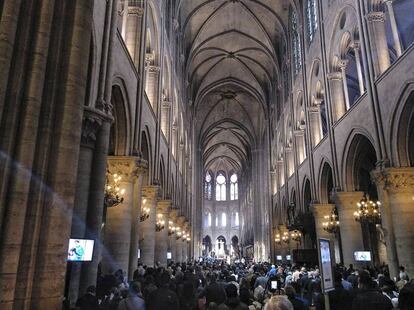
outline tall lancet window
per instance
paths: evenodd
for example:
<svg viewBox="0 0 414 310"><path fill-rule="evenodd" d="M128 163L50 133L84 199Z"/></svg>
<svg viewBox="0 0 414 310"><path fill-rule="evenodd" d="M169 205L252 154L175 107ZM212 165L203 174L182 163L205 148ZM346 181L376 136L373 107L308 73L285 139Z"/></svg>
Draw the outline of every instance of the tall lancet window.
<svg viewBox="0 0 414 310"><path fill-rule="evenodd" d="M292 45L293 61L294 77L298 74L301 69L302 65L301 50L302 49L301 45L299 32L298 17L296 11L292 10L291 19L291 27Z"/></svg>
<svg viewBox="0 0 414 310"><path fill-rule="evenodd" d="M222 215L222 227L226 227L227 225L227 218L226 213L223 212Z"/></svg>
<svg viewBox="0 0 414 310"><path fill-rule="evenodd" d="M231 183L230 184L230 199L233 200L238 200L238 179L236 174L233 174L230 179Z"/></svg>
<svg viewBox="0 0 414 310"><path fill-rule="evenodd" d="M205 180L204 195L205 199L210 200L212 199L212 180L211 176L209 172L207 172Z"/></svg>
<svg viewBox="0 0 414 310"><path fill-rule="evenodd" d="M315 36L318 25L318 20L317 7L316 0L307 0L306 13L307 23L308 37L308 41L310 44L313 40Z"/></svg>
<svg viewBox="0 0 414 310"><path fill-rule="evenodd" d="M221 173L220 172L216 179L216 201L225 201L226 199L226 180L225 176Z"/></svg>

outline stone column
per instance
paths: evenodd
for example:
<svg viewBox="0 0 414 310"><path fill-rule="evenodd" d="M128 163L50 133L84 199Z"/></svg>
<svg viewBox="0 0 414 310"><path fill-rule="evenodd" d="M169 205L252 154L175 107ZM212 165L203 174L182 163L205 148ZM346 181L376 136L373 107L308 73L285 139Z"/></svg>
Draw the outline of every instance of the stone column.
<svg viewBox="0 0 414 310"><path fill-rule="evenodd" d="M364 250L362 234L361 224L355 220L354 213L357 207L357 203L363 198L363 192L336 192L333 196L337 206L340 223L342 247L343 253L344 264L347 265L351 264L358 265L354 258L354 252Z"/></svg>
<svg viewBox="0 0 414 310"><path fill-rule="evenodd" d="M180 262L179 263L183 262L183 257L182 253L183 251L182 234L184 230L183 228L184 228L185 217L181 216L177 218L177 226L179 227L179 231L176 234L176 262ZM181 238L180 236L181 234Z"/></svg>
<svg viewBox="0 0 414 310"><path fill-rule="evenodd" d="M137 176L138 158L134 157L120 157L112 156L108 158L108 171L112 176L116 174L122 177L119 184L121 189L125 189L124 199L122 203L113 207L107 207L106 213L105 234L105 245L108 252L104 254L103 267L104 274L108 273L112 273L118 269L122 269L125 273L129 271L129 263L131 244L131 240L132 218L134 206L134 189Z"/></svg>
<svg viewBox="0 0 414 310"><path fill-rule="evenodd" d="M177 249L176 240L176 230L174 233L169 236L169 248L171 252L171 260L175 262L176 262L177 252L176 254ZM169 215L169 219L174 227L177 227L177 222L178 210L176 209L172 209L174 210L171 210Z"/></svg>
<svg viewBox="0 0 414 310"><path fill-rule="evenodd" d="M161 67L151 65L147 65L146 70L147 77L146 78L146 82L145 89L148 99L149 100L155 114L156 115L158 114L157 113L158 91L160 68Z"/></svg>
<svg viewBox="0 0 414 310"><path fill-rule="evenodd" d="M360 91L360 95L361 95L365 92L365 88L364 83L362 66L361 61L360 50L360 46L357 42L353 44L354 54L355 52L355 58L357 70L359 86Z"/></svg>
<svg viewBox="0 0 414 310"><path fill-rule="evenodd" d="M182 262L187 262L188 260L188 245L185 237L184 236L181 238L182 246ZM189 232L189 222L186 220L184 224L183 232L186 236Z"/></svg>
<svg viewBox="0 0 414 310"><path fill-rule="evenodd" d="M350 103L348 87L346 73L346 69L348 64L348 60L340 60L339 65L340 70L342 78L343 88L343 89L345 104L346 111L350 109L351 103Z"/></svg>
<svg viewBox="0 0 414 310"><path fill-rule="evenodd" d="M369 12L366 16L368 22L371 35L371 44L373 44L372 52L373 52L375 71L377 76L381 75L384 72L389 68L390 64L390 59L386 34L385 21L385 14L382 12Z"/></svg>
<svg viewBox="0 0 414 310"><path fill-rule="evenodd" d="M150 267L154 266L155 258L155 236L156 214L157 205L159 197L160 190L159 186L145 186L143 189L142 195L144 199L143 202L143 207L149 208L149 218L141 223L141 230L142 234L140 246L141 260L142 263Z"/></svg>
<svg viewBox="0 0 414 310"><path fill-rule="evenodd" d="M97 132L102 124L102 120L98 117L89 111L85 111L84 116L82 129L81 144L77 172L76 193L72 221L71 238L78 238L83 239L85 236L87 225L87 217L92 169L93 158ZM78 298L81 270L82 264L78 263L72 263L70 277L69 299L74 304Z"/></svg>
<svg viewBox="0 0 414 310"><path fill-rule="evenodd" d="M400 57L402 53L402 48L400 39L399 34L398 27L393 6L393 0L386 0L385 3L386 4L390 20L394 43L394 48L398 57Z"/></svg>
<svg viewBox="0 0 414 310"><path fill-rule="evenodd" d="M371 173L372 181L377 185L378 198L381 203L380 207L381 213L381 222L385 240L388 264L391 279L398 276L399 272L399 266L397 253L396 246L396 242L394 232L394 228L392 216L392 212L389 200L388 193L385 189L385 185L386 179L381 169L377 169Z"/></svg>
<svg viewBox="0 0 414 310"><path fill-rule="evenodd" d="M313 213L315 221L316 232L317 238L324 238L333 240L335 237L331 234L327 232L323 229L323 224L326 220L324 217L331 214L333 209L335 208L335 205L331 204L313 204L311 207L311 212Z"/></svg>
<svg viewBox="0 0 414 310"><path fill-rule="evenodd" d="M310 121L311 127L312 132L311 133L312 145L315 146L322 140L320 114L320 110L318 106L313 106L308 108Z"/></svg>
<svg viewBox="0 0 414 310"><path fill-rule="evenodd" d="M328 80L330 84L332 101L331 102L334 113L334 120L337 121L346 113L346 105L343 86L342 76L341 72L333 72L328 74Z"/></svg>
<svg viewBox="0 0 414 310"><path fill-rule="evenodd" d="M142 190L143 176L147 173L148 165L146 161L139 159L137 165L137 179L134 185L134 200L132 212L131 240L131 244L129 266L128 279L132 280L134 272L137 268L138 260L139 238L140 233L139 231L142 202Z"/></svg>
<svg viewBox="0 0 414 310"><path fill-rule="evenodd" d="M388 194L388 200L391 211L393 225L399 264L405 267L411 279L414 275L414 170L413 166L408 168L388 168L384 170L383 174L385 178L385 189Z"/></svg>
<svg viewBox="0 0 414 310"><path fill-rule="evenodd" d="M169 141L170 123L170 116L171 102L165 101L163 101L161 109L161 129L167 141Z"/></svg>
<svg viewBox="0 0 414 310"><path fill-rule="evenodd" d="M90 185L87 219L87 228L85 236L88 239L95 239L95 244L92 262L83 265L79 290L80 294L84 294L90 285L96 285L98 266L102 257L102 251L104 247L103 242L102 225L103 221L104 201L104 192L106 180L107 162L109 142L110 130L113 119L107 115L102 113L100 114L106 117L97 135Z"/></svg>
<svg viewBox="0 0 414 310"><path fill-rule="evenodd" d="M303 163L303 162L306 158L306 149L305 138L305 134L304 130L295 130L294 133L294 135L296 142L297 153L298 159L299 164ZM272 189L274 188L272 185ZM275 192L271 193L274 194Z"/></svg>
<svg viewBox="0 0 414 310"><path fill-rule="evenodd" d="M168 238L168 232L169 212L173 201L168 200L158 201L157 208L157 217L160 221L164 221L164 229L155 233L156 237L155 250L155 261L160 263L160 266L166 267L167 265Z"/></svg>
<svg viewBox="0 0 414 310"><path fill-rule="evenodd" d="M127 18L125 34L125 43L130 54L134 62L136 68L139 68L140 55L140 51L142 27L144 11L142 8L135 6L131 6L127 8ZM129 0L124 0L127 2Z"/></svg>

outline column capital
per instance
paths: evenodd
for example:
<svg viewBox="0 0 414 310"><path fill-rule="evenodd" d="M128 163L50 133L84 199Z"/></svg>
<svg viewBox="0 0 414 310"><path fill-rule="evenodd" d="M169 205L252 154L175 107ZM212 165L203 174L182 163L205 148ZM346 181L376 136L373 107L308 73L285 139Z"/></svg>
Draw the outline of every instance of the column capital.
<svg viewBox="0 0 414 310"><path fill-rule="evenodd" d="M172 205L172 201L170 200L161 200L157 202L157 213L166 214L168 214L170 210Z"/></svg>
<svg viewBox="0 0 414 310"><path fill-rule="evenodd" d="M149 73L158 74L160 71L160 67L158 66L150 65L145 68L147 69Z"/></svg>
<svg viewBox="0 0 414 310"><path fill-rule="evenodd" d="M365 193L357 191L349 192L340 192L336 191L332 193L332 196L339 208L343 210L344 209L352 209L356 208L357 202L358 204L363 197Z"/></svg>
<svg viewBox="0 0 414 310"><path fill-rule="evenodd" d="M375 182L386 190L390 192L414 192L414 168L410 167L406 168L387 168L380 171L376 171L372 173L372 177Z"/></svg>
<svg viewBox="0 0 414 310"><path fill-rule="evenodd" d="M145 199L158 200L160 195L160 186L154 185L150 185L148 186L144 186L142 189L142 195Z"/></svg>
<svg viewBox="0 0 414 310"><path fill-rule="evenodd" d="M132 7L128 7L128 15L143 16L144 12L144 9L139 7L135 7L136 6Z"/></svg>
<svg viewBox="0 0 414 310"><path fill-rule="evenodd" d="M310 211L311 211L315 218L320 218L325 216L326 215L330 215L335 206L334 204L312 204L310 207Z"/></svg>
<svg viewBox="0 0 414 310"><path fill-rule="evenodd" d="M109 173L113 174L117 174L121 176L125 179L131 182L139 176L139 172L142 171L141 168L143 164L141 158L137 157L127 156L108 156L107 162L108 164L108 169Z"/></svg>
<svg viewBox="0 0 414 310"><path fill-rule="evenodd" d="M384 23L385 21L385 16L384 12L371 12L367 14L366 13L366 18L368 22L379 22Z"/></svg>
<svg viewBox="0 0 414 310"><path fill-rule="evenodd" d="M169 217L172 221L176 222L177 221L178 213L179 212L178 209L170 209Z"/></svg>
<svg viewBox="0 0 414 310"><path fill-rule="evenodd" d="M329 81L342 81L343 78L341 72L335 71L333 72L328 73L327 77Z"/></svg>

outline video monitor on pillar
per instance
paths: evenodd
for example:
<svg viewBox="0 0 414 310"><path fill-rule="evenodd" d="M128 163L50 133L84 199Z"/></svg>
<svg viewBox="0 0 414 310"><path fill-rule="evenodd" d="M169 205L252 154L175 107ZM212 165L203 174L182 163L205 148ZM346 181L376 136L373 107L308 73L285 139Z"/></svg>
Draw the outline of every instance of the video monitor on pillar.
<svg viewBox="0 0 414 310"><path fill-rule="evenodd" d="M371 252L369 251L357 251L353 253L355 254L354 255L355 261L360 262L370 262L371 260Z"/></svg>
<svg viewBox="0 0 414 310"><path fill-rule="evenodd" d="M88 262L92 261L93 257L94 244L95 240L83 239L70 239L69 241L68 254L67 260L73 262Z"/></svg>

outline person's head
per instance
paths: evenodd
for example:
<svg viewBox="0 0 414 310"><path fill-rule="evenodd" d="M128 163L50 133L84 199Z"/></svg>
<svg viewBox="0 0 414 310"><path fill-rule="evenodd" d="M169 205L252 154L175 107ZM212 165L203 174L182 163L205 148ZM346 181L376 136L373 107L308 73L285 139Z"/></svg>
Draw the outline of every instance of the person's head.
<svg viewBox="0 0 414 310"><path fill-rule="evenodd" d="M370 274L366 271L365 270L360 272L359 271L358 281L359 287L367 289L368 288L372 288L373 286L373 281Z"/></svg>
<svg viewBox="0 0 414 310"><path fill-rule="evenodd" d="M87 291L87 294L95 295L96 293L96 287L92 285L88 287L86 293Z"/></svg>
<svg viewBox="0 0 414 310"><path fill-rule="evenodd" d="M238 297L237 288L234 284L231 283L226 285L225 290L227 298L234 298Z"/></svg>
<svg viewBox="0 0 414 310"><path fill-rule="evenodd" d="M240 288L239 297L241 302L246 303L244 304L249 305L250 301L250 293L248 289L246 288Z"/></svg>
<svg viewBox="0 0 414 310"><path fill-rule="evenodd" d="M131 283L130 288L130 293L134 295L140 294L141 292L141 286L140 282L136 281L135 281Z"/></svg>
<svg viewBox="0 0 414 310"><path fill-rule="evenodd" d="M404 310L408 310L412 309L412 305L414 304L414 281L410 281L412 282L406 284L401 290L398 299L399 309Z"/></svg>
<svg viewBox="0 0 414 310"><path fill-rule="evenodd" d="M275 295L277 296L273 296L266 304L264 308L264 310L294 310L292 303L288 300L286 296L280 295Z"/></svg>
<svg viewBox="0 0 414 310"><path fill-rule="evenodd" d="M286 296L288 296L288 298L294 298L296 294L296 292L292 285L288 285L284 288Z"/></svg>

